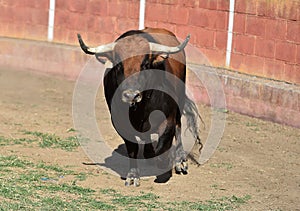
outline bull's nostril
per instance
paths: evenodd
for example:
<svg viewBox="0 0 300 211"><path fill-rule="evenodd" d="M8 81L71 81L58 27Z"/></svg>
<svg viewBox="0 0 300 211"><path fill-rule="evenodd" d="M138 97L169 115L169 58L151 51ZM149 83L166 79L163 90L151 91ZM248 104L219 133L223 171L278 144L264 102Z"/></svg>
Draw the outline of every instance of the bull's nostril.
<svg viewBox="0 0 300 211"><path fill-rule="evenodd" d="M131 103L129 104L140 102L142 98L141 92L137 90L135 90L135 91L130 89L128 90L123 91L122 96L122 101L127 103Z"/></svg>

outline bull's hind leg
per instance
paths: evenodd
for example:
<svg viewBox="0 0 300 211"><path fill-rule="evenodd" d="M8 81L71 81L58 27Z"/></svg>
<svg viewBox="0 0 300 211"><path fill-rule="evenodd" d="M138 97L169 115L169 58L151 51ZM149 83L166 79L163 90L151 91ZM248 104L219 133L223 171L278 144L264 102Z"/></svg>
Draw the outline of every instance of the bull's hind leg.
<svg viewBox="0 0 300 211"><path fill-rule="evenodd" d="M137 166L137 160L138 148L138 144L131 141L125 140L125 142L127 150L128 155L130 159L130 168L126 178L125 185L125 186L129 186L132 185L136 187L140 185L140 181L139 183L140 178L140 174L139 170Z"/></svg>
<svg viewBox="0 0 300 211"><path fill-rule="evenodd" d="M180 173L187 174L188 166L187 159L187 155L183 148L181 136L181 124L179 121L176 126L176 130L175 135L176 141L175 166L175 172L178 174L182 174Z"/></svg>

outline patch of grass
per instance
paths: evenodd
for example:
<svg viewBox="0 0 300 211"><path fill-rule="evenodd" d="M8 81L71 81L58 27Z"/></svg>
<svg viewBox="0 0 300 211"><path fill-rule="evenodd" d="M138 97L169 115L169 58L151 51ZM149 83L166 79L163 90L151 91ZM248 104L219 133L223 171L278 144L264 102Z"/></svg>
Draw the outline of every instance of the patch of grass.
<svg viewBox="0 0 300 211"><path fill-rule="evenodd" d="M35 142L35 140L22 138L5 138L7 137L0 136L0 146L15 145L27 145Z"/></svg>
<svg viewBox="0 0 300 211"><path fill-rule="evenodd" d="M229 170L233 168L233 165L230 163L218 163L214 164L210 164L211 167L216 168L226 168L224 169Z"/></svg>
<svg viewBox="0 0 300 211"><path fill-rule="evenodd" d="M59 148L68 151L72 151L76 149L80 146L79 142L76 136L70 136L66 138L62 138L54 134L45 133L28 131L24 131L23 134L27 136L23 138L6 138L2 136L0 136L0 146L14 145L18 145L31 146L35 143L39 145L39 147L46 148Z"/></svg>
<svg viewBox="0 0 300 211"><path fill-rule="evenodd" d="M69 170L67 170L57 165L47 165L43 162L38 162L40 163L36 164L36 167L42 169L46 170L47 171L54 171L61 174L61 175L74 174L75 174L75 172L71 170L67 169Z"/></svg>
<svg viewBox="0 0 300 211"><path fill-rule="evenodd" d="M224 197L224 198L205 201L195 202L182 201L178 202L161 202L160 197L152 193L148 193L140 192L140 194L133 196L123 195L119 193L116 190L108 188L110 189L102 189L100 192L103 194L110 196L110 202L116 206L119 211L119 209L126 210L171 210L169 211L178 210L178 211L185 210L212 210L210 211L216 210L220 211L224 210L232 210L237 208L246 203L250 198L250 196L238 197L234 196L230 197Z"/></svg>
<svg viewBox="0 0 300 211"><path fill-rule="evenodd" d="M14 155L12 156L0 156L0 165L1 169L0 176L0 198L1 202L0 206L0 210L171 210L232 210L238 208L249 200L250 196L239 197L235 196L227 197L205 201L194 202L184 201L176 201L166 202L159 196L151 192L140 192L134 195L125 195L111 188L103 189L99 191L92 188L83 187L73 182L64 182L64 179L59 177L59 175L68 175L80 180L84 180L90 175L85 173L78 173L70 170L66 167L62 167L55 165L46 165L44 162L34 163ZM47 180L42 179L47 177Z"/></svg>
<svg viewBox="0 0 300 211"><path fill-rule="evenodd" d="M76 136L70 136L64 139L54 134L44 133L39 132L25 131L24 134L33 136L38 142L40 147L45 148L60 148L67 151L72 151L78 147L79 147L80 144L79 143Z"/></svg>
<svg viewBox="0 0 300 211"><path fill-rule="evenodd" d="M85 181L87 177L87 174L82 172L80 172L80 173L76 175L76 179L78 179L80 181Z"/></svg>
<svg viewBox="0 0 300 211"><path fill-rule="evenodd" d="M1 179L0 180L0 197L1 201L0 206L0 210L40 210L38 209L47 210L57 210L61 209L66 210L95 210L99 209L104 210L110 210L115 209L113 205L104 202L96 199L95 195L96 191L90 188L87 188L76 185L65 183L58 183L57 175L64 174L71 174L76 177L75 172L55 165L47 165L41 162L36 164L13 155L14 156L0 156ZM50 180L43 180L44 177ZM79 175L84 175L84 173L80 173ZM13 172L8 170L13 169Z"/></svg>
<svg viewBox="0 0 300 211"><path fill-rule="evenodd" d="M32 167L34 164L32 162L19 159L16 155L6 156L4 156L0 155L0 167L1 169L5 167L15 167L24 168L28 166Z"/></svg>

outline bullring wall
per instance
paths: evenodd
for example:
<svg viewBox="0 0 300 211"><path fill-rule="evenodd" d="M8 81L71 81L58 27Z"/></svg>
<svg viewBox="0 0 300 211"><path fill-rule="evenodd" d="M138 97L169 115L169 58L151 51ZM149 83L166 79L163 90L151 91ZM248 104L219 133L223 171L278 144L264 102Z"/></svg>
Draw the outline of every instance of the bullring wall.
<svg viewBox="0 0 300 211"><path fill-rule="evenodd" d="M231 60L229 68L244 73L292 83L300 84L300 0L235 0ZM192 34L191 43L200 49L207 57L213 66L225 67L226 52L227 46L229 7L229 0L146 0L146 7L145 26L158 27L164 27L174 32L178 36L184 39L187 34ZM79 31L87 42L93 44L112 42L119 35L125 31L138 28L139 12L139 0L56 0L54 30L54 42L68 44L77 45L76 35ZM48 22L49 0L0 0L0 28L1 36L40 40L47 40Z"/></svg>

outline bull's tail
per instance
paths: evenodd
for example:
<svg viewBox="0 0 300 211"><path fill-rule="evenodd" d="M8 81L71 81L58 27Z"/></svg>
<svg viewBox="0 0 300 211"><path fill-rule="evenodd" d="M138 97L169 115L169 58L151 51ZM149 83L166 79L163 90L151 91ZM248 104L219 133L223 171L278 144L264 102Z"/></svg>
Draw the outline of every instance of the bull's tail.
<svg viewBox="0 0 300 211"><path fill-rule="evenodd" d="M195 142L200 145L200 147L199 151L202 149L203 145L199 136L199 129L198 118L200 119L202 123L204 123L194 102L186 96L185 103L183 110L183 116L184 114L187 120L187 130L189 130L195 139Z"/></svg>

